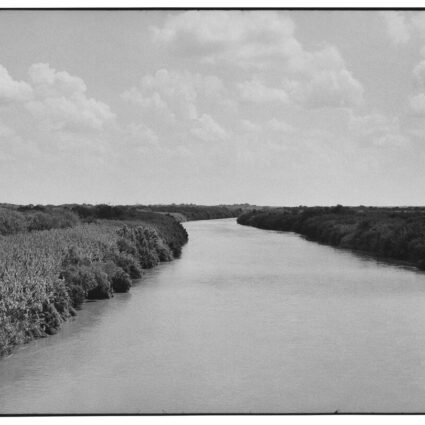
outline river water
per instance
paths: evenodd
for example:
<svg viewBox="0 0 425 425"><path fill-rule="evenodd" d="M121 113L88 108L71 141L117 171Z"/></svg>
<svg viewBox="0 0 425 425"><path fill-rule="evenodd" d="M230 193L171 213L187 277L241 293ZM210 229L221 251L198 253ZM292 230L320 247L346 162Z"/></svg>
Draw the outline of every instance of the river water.
<svg viewBox="0 0 425 425"><path fill-rule="evenodd" d="M335 412L425 412L425 274L387 264L346 251L309 242L294 234L268 231L237 225L234 219L185 223L190 240L179 259L151 270L132 288L131 293L117 295L111 300L87 303L75 319L67 323L57 335L30 343L20 348L10 357L0 360L0 413L162 413Z"/></svg>

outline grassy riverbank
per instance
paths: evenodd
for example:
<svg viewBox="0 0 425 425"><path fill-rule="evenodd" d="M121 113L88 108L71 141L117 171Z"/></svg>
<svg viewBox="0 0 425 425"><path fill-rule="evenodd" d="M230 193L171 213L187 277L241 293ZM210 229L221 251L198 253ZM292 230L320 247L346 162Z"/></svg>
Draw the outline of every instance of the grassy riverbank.
<svg viewBox="0 0 425 425"><path fill-rule="evenodd" d="M334 207L318 207L268 208L253 210L240 215L237 223L264 229L296 232L312 240L338 247L360 250L383 258L397 260L409 263L421 269L425 269L425 208L419 207L391 207L386 208L370 207L344 207L339 205Z"/></svg>
<svg viewBox="0 0 425 425"><path fill-rule="evenodd" d="M120 220L109 220L92 217L88 220L77 213L62 207L26 207L8 206L0 209L0 354L5 354L15 345L56 332L65 319L71 317L86 299L102 299L112 297L114 292L125 292L129 290L133 279L141 277L144 269L153 267L162 261L168 261L180 255L181 249L188 239L185 229L171 216L150 212L134 211L130 214L123 214Z"/></svg>

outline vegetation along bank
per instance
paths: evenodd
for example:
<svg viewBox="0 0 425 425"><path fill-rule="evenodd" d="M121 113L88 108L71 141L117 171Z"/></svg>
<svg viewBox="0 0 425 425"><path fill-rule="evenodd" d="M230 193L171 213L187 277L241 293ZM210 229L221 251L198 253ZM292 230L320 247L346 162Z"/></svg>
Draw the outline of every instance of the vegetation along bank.
<svg viewBox="0 0 425 425"><path fill-rule="evenodd" d="M55 333L66 319L73 315L86 299L103 299L112 297L114 293L129 291L133 280L141 277L144 269L153 267L162 261L169 261L179 256L183 245L188 241L188 235L179 221L191 219L218 218L235 216L236 212L225 207L167 206L146 207L142 206L73 205L52 206L32 205L22 206L2 204L0 208L0 355L10 352L12 347L35 338Z"/></svg>
<svg viewBox="0 0 425 425"><path fill-rule="evenodd" d="M415 266L421 269L425 269L425 207L347 207L338 205L333 207L311 207L269 208L257 209L243 213L238 219L238 223L264 229L296 232L312 240L337 247L359 250L387 259L402 261Z"/></svg>

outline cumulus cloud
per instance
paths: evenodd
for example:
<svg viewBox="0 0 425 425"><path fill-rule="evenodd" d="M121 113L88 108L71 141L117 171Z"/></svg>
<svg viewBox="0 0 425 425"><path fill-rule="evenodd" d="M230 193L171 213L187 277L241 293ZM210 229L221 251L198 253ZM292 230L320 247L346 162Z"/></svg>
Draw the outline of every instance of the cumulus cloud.
<svg viewBox="0 0 425 425"><path fill-rule="evenodd" d="M420 116L425 116L425 94L423 93L419 93L419 94L411 96L409 99L409 105L411 110L415 115Z"/></svg>
<svg viewBox="0 0 425 425"><path fill-rule="evenodd" d="M237 84L241 99L259 103L273 102L287 103L291 101L308 108L315 108L328 107L341 108L357 106L362 103L364 90L362 86L346 68L344 62L337 49L329 46L314 54L305 54L297 63L293 62L293 69L297 71L296 75L288 75L281 84L271 87L256 79Z"/></svg>
<svg viewBox="0 0 425 425"><path fill-rule="evenodd" d="M17 81L13 79L10 75L8 71L4 66L0 65L0 105L9 103L14 102L22 102L30 99L32 95L32 89L30 85L25 82L21 81Z"/></svg>
<svg viewBox="0 0 425 425"><path fill-rule="evenodd" d="M289 57L300 48L299 44L292 36L294 25L292 20L280 14L272 12L222 11L190 11L174 15L170 15L162 27L152 27L155 40L170 47L170 50L183 55L199 57L205 62L212 63L222 60L245 66L257 66L269 60L270 56Z"/></svg>
<svg viewBox="0 0 425 425"><path fill-rule="evenodd" d="M165 69L160 69L156 73L143 76L138 85L131 88L122 94L123 99L138 105L149 110L160 113L162 117L166 117L173 122L177 117L192 120L198 118L199 114L197 103L201 99L214 100L218 101L222 100L224 92L224 86L222 81L218 77L211 75L203 75L195 73L185 72L169 71Z"/></svg>
<svg viewBox="0 0 425 425"><path fill-rule="evenodd" d="M222 65L232 67L241 67L245 70L259 70L266 76L264 81L253 80L240 84L238 88L243 99L260 102L272 100L287 101L287 89L292 89L292 94L296 101L308 107L318 107L322 106L339 107L357 106L363 100L363 87L347 69L343 59L338 50L332 46L327 46L311 51L305 49L295 36L295 26L292 20L282 12L238 11L212 11L206 12L190 11L169 16L161 27L152 27L154 39L170 51L187 59L191 58L213 66ZM275 75L278 68L285 84L275 85L267 82L267 75Z"/></svg>
<svg viewBox="0 0 425 425"><path fill-rule="evenodd" d="M249 133L258 133L260 132L262 127L258 124L246 119L241 119L240 122L242 130Z"/></svg>
<svg viewBox="0 0 425 425"><path fill-rule="evenodd" d="M211 116L207 114L203 114L196 122L196 126L191 129L190 132L192 135L204 141L209 142L220 141L224 140L228 138L228 134L225 129L214 120Z"/></svg>
<svg viewBox="0 0 425 425"><path fill-rule="evenodd" d="M266 125L267 128L275 132L282 133L293 133L295 130L294 126L291 125L285 121L276 119L277 118L273 118L267 122Z"/></svg>
<svg viewBox="0 0 425 425"><path fill-rule="evenodd" d="M416 12L406 11L408 12L386 11L380 13L384 20L388 36L394 44L404 44L416 37L425 38L425 13L422 11Z"/></svg>
<svg viewBox="0 0 425 425"><path fill-rule="evenodd" d="M159 137L157 133L146 125L142 123L132 123L127 126L126 130L128 135L130 135L133 140L134 141L140 144L149 145L155 146L158 145Z"/></svg>
<svg viewBox="0 0 425 425"><path fill-rule="evenodd" d="M286 83L290 88L290 92L293 99L308 108L332 107L348 107L357 106L362 103L364 90L361 84L345 69L328 69L324 71L314 72L307 81L290 81Z"/></svg>
<svg viewBox="0 0 425 425"><path fill-rule="evenodd" d="M413 74L416 82L421 86L425 86L425 60L422 60L418 65L417 64L413 70Z"/></svg>
<svg viewBox="0 0 425 425"><path fill-rule="evenodd" d="M56 130L72 130L76 131L89 129L100 130L104 126L105 122L112 120L114 115L106 104L81 95L74 95L70 98L60 97L48 98L41 100L35 100L27 103L26 107L31 114L45 124L49 129Z"/></svg>
<svg viewBox="0 0 425 425"><path fill-rule="evenodd" d="M419 87L422 92L411 95L408 100L410 110L414 115L419 116L425 116L425 95L424 91L425 87L425 60L422 60L413 70L413 74L415 81Z"/></svg>
<svg viewBox="0 0 425 425"><path fill-rule="evenodd" d="M63 71L57 71L46 64L35 64L30 67L29 72L30 82L33 88L34 94L34 99L26 103L26 107L29 112L49 129L56 130L67 130L71 131L92 130L99 130L103 128L105 124L114 120L115 116L108 105L100 101L87 97L86 92L87 88L84 82L81 78L71 75Z"/></svg>
<svg viewBox="0 0 425 425"><path fill-rule="evenodd" d="M266 134L272 138L275 136L282 134L292 134L297 130L294 126L283 120L275 118L273 118L266 121L260 123L258 122L253 122L247 119L240 119L240 125L243 132L254 135L262 135Z"/></svg>
<svg viewBox="0 0 425 425"><path fill-rule="evenodd" d="M285 90L278 88L268 87L258 80L252 80L237 84L238 89L241 97L244 100L257 103L272 102L276 102L287 103L289 99L287 94Z"/></svg>
<svg viewBox="0 0 425 425"><path fill-rule="evenodd" d="M123 93L122 96L123 99L131 102L140 106L144 108L151 109L160 112L164 111L168 111L168 105L166 101L164 101L160 94L157 92L150 94L144 94L143 91L135 87L133 87Z"/></svg>
<svg viewBox="0 0 425 425"><path fill-rule="evenodd" d="M12 164L21 163L19 164L26 163L27 164L33 160L40 157L40 150L38 145L32 140L28 139L24 139L18 134L16 130L0 119L0 163L11 165Z"/></svg>
<svg viewBox="0 0 425 425"><path fill-rule="evenodd" d="M57 97L70 96L77 92L82 93L86 92L87 88L83 80L79 77L70 75L67 71L57 71L45 63L32 64L28 71L29 79L37 95L44 97Z"/></svg>
<svg viewBox="0 0 425 425"><path fill-rule="evenodd" d="M385 21L387 33L390 39L396 44L403 44L410 40L410 33L409 24L406 19L405 15L399 12L393 11L382 11L381 14Z"/></svg>
<svg viewBox="0 0 425 425"><path fill-rule="evenodd" d="M10 127L0 120L0 138L7 138L12 137L15 135L15 131Z"/></svg>
<svg viewBox="0 0 425 425"><path fill-rule="evenodd" d="M394 117L391 118L377 112L373 112L362 116L358 116L351 114L349 122L349 129L352 135L363 144L367 146L373 145L376 146L401 146L406 145L409 141L407 137L401 131L398 118Z"/></svg>

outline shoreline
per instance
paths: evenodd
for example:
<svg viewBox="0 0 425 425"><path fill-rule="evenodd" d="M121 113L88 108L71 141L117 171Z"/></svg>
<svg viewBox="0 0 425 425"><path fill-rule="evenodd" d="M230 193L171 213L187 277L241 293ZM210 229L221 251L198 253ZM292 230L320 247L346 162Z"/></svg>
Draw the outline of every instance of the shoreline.
<svg viewBox="0 0 425 425"><path fill-rule="evenodd" d="M247 212L238 217L237 223L261 229L285 232L292 232L309 241L339 249L347 250L359 256L375 260L386 264L398 266L418 272L425 270L425 239L423 231L425 227L425 216L415 208L404 210L400 213L400 208L352 207L335 206L337 207L302 207L272 208Z"/></svg>
<svg viewBox="0 0 425 425"><path fill-rule="evenodd" d="M58 206L9 206L0 208L0 359L12 352L14 348L35 339L55 334L68 319L78 315L79 308L84 302L112 298L114 294L130 291L133 281L143 279L143 270L151 269L162 262L172 261L180 256L182 247L188 242L188 235L182 222L235 217L239 210L223 207L207 207L191 205L160 206L145 208L138 206L80 205Z"/></svg>
<svg viewBox="0 0 425 425"><path fill-rule="evenodd" d="M55 334L67 320L74 316L78 316L78 311L84 302L112 298L116 293L129 292L135 279L143 279L143 270L152 268L162 262L171 261L179 256L181 249L188 240L187 233L183 226L172 218L166 217L165 221L169 227L169 231L162 229L153 223L135 222L80 225L70 229L50 230L4 238L2 242L19 246L25 238L31 240L35 246L43 244L52 245L51 237L65 240L63 249L54 258L52 262L53 271L40 282L34 292L38 292L37 300L33 293L25 299L19 293L25 293L36 272L30 269L27 277L18 283L6 282L5 286L13 289L9 299L2 299L4 313L2 319L0 352L2 356L10 354L15 347L35 339ZM16 307L17 299L22 304Z"/></svg>

